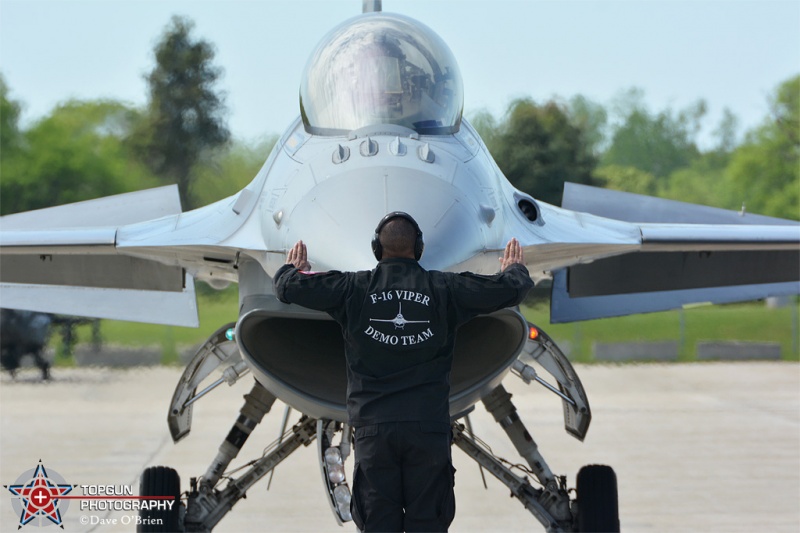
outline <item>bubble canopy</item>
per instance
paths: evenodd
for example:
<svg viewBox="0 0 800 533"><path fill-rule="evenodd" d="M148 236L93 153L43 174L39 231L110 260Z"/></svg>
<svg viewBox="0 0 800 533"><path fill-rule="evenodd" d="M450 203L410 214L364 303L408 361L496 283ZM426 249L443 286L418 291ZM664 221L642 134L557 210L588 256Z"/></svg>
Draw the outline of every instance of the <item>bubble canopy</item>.
<svg viewBox="0 0 800 533"><path fill-rule="evenodd" d="M450 134L459 130L463 108L463 87L459 68L449 48L439 36L428 27L411 18L396 14L368 13L349 20L335 28L322 39L307 63L300 87L301 115L307 132L318 135L342 135L366 126L381 124L393 124L410 128L423 135Z"/></svg>

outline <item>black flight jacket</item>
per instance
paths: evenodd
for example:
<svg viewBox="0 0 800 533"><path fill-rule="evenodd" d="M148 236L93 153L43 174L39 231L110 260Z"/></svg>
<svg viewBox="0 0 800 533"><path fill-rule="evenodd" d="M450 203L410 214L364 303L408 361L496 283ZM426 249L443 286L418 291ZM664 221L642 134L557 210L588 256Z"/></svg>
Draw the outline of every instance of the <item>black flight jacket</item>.
<svg viewBox="0 0 800 533"><path fill-rule="evenodd" d="M341 325L344 338L348 380L347 399L348 424L355 427L387 422L418 421L449 425L449 382L457 327L475 316L518 305L534 285L527 270L522 264L512 264L504 272L489 276L470 273L453 273L425 270L414 259L393 258L381 260L373 271L305 273L288 264L277 271L274 280L275 292L280 301L326 312Z"/></svg>

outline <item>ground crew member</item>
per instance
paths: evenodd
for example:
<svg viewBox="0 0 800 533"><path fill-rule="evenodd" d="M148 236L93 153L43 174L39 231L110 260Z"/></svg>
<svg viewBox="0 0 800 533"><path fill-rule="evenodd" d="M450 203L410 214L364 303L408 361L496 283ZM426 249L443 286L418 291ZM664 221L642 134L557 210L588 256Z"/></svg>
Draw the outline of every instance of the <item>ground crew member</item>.
<svg viewBox="0 0 800 533"><path fill-rule="evenodd" d="M348 424L355 429L355 463L352 509L353 518L360 531L447 531L455 512L449 404L450 376L457 327L476 316L519 304L533 285L523 261L522 249L515 238L508 243L501 261L501 273L492 276L424 270L418 263L424 248L422 232L412 217L400 211L387 214L377 227L371 246L379 263L373 271L310 273L306 245L300 240L289 252L286 263L274 276L275 293L281 301L327 312L341 325L344 338L348 380L347 399Z"/></svg>

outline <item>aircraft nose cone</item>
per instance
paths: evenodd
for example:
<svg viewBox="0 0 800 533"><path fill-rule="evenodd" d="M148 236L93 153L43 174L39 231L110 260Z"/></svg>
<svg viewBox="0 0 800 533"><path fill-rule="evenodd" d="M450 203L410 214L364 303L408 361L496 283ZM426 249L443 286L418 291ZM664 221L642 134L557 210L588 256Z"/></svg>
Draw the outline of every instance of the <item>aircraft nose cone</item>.
<svg viewBox="0 0 800 533"><path fill-rule="evenodd" d="M329 178L316 186L298 202L284 222L287 248L300 239L307 244L313 271L338 270L347 271L373 269L377 261L371 251L371 242L377 225L386 214L393 211L403 211L411 215L418 223L423 233L425 248L421 263L425 268L443 270L463 262L484 249L484 236L477 212L471 212L470 204L459 189L437 178L419 170L396 168L372 169L358 169Z"/></svg>

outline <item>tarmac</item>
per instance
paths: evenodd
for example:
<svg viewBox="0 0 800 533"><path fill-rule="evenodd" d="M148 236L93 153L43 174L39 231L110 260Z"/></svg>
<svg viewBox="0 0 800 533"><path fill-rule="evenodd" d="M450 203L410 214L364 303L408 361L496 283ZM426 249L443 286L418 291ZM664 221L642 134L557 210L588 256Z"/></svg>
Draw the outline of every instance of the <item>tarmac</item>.
<svg viewBox="0 0 800 533"><path fill-rule="evenodd" d="M564 432L560 399L538 385L526 385L512 375L504 381L521 416L555 474L567 475L570 486L574 486L576 473L583 464L610 464L618 475L622 531L663 532L702 531L729 532L800 532L800 364L788 362L728 362L675 364L577 365L595 415L584 444ZM253 378L247 377L232 387L224 385L195 404L192 434L173 445L166 423L167 408L181 369L153 367L122 370L95 368L54 369L51 382L42 383L34 369L21 372L14 381L5 373L0 380L0 481L7 486L40 463L72 485L109 485L138 494L138 479L143 467L168 464L179 471L185 491L190 477L204 473L236 417ZM315 444L298 450L276 469L269 491L264 478L214 530L222 532L293 532L356 531L352 522L340 529L332 516L321 481ZM543 531L539 524L499 482L487 474L488 490L484 488L479 467L455 447L457 510L451 532L489 532ZM74 499L63 513L64 531L106 533L135 530L136 512L82 510ZM522 462L504 433L480 404L471 417L476 434L490 445L495 454L515 463ZM276 404L233 463L238 466L261 455L261 450L277 437L284 406ZM0 531L17 531L20 516L12 510L10 491L0 498ZM22 528L35 530L33 522Z"/></svg>

